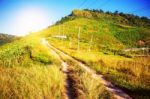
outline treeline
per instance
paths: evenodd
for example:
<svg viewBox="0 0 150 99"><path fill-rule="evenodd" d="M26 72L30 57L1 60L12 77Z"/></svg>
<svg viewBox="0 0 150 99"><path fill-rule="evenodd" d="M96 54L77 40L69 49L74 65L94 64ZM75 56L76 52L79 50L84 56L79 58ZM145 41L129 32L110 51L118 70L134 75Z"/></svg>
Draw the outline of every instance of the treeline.
<svg viewBox="0 0 150 99"><path fill-rule="evenodd" d="M150 19L144 16L141 17L137 15L124 13L122 12L117 11L113 12L107 11L105 12L101 9L97 10L93 9L94 10L84 9L84 11L88 11L92 13L92 12L99 13L107 14L113 16L117 16L115 17L120 16L128 20L131 25L146 25L150 26Z"/></svg>

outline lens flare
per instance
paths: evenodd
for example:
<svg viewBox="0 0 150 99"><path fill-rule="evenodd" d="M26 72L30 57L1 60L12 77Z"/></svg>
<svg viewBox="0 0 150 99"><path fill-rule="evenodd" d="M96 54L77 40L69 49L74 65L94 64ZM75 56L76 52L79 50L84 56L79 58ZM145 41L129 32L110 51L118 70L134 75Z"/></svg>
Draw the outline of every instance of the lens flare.
<svg viewBox="0 0 150 99"><path fill-rule="evenodd" d="M46 26L50 25L50 22L47 20L49 20L49 16L48 16L46 11L42 9L34 7L35 8L31 8L31 7L29 8L25 8L19 11L15 17L15 21L13 22L14 28L15 29L18 31L19 31L17 35L24 35L30 32L33 32L38 31L42 29L48 27Z"/></svg>

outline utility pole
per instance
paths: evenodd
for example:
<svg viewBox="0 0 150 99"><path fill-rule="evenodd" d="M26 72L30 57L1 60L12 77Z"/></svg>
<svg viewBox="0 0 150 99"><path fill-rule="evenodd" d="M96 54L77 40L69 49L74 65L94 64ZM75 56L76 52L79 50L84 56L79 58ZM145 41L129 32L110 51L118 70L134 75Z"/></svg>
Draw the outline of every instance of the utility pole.
<svg viewBox="0 0 150 99"><path fill-rule="evenodd" d="M70 45L72 45L71 38L69 38L69 48L73 47Z"/></svg>
<svg viewBox="0 0 150 99"><path fill-rule="evenodd" d="M62 27L63 28L62 31L62 37L64 34L64 23Z"/></svg>
<svg viewBox="0 0 150 99"><path fill-rule="evenodd" d="M144 48L142 48L143 52L143 57L145 52L144 49Z"/></svg>
<svg viewBox="0 0 150 99"><path fill-rule="evenodd" d="M80 41L80 26L78 29L78 50L77 48L78 52L80 48L80 43L79 45Z"/></svg>
<svg viewBox="0 0 150 99"><path fill-rule="evenodd" d="M60 24L59 26L59 36L60 34Z"/></svg>
<svg viewBox="0 0 150 99"><path fill-rule="evenodd" d="M149 47L147 45L147 56L149 56Z"/></svg>
<svg viewBox="0 0 150 99"><path fill-rule="evenodd" d="M93 40L93 34L92 34L89 46L89 51L91 51L91 48Z"/></svg>

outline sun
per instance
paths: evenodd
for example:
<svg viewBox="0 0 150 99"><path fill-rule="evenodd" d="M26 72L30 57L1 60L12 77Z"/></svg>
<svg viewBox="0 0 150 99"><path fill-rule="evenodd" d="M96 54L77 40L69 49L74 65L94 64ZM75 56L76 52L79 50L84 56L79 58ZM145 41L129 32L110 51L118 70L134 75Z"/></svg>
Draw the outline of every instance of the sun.
<svg viewBox="0 0 150 99"><path fill-rule="evenodd" d="M42 9L35 7L29 7L31 8L26 8L22 10L21 9L17 15L16 19L16 23L13 24L17 26L14 26L17 28L20 34L18 35L24 35L30 32L33 32L38 31L42 29L48 27L46 26L50 25L49 19L50 19L48 15L47 16L47 12Z"/></svg>

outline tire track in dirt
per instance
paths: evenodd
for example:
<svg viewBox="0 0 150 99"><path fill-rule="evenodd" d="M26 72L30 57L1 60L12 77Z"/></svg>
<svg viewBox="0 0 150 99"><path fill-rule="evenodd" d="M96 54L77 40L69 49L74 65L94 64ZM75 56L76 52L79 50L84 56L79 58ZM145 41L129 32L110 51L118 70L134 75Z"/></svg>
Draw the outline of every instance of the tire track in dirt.
<svg viewBox="0 0 150 99"><path fill-rule="evenodd" d="M76 92L77 92L75 88L74 90L73 83L72 84L73 80L70 76L69 72L68 67L69 66L63 59L56 51L52 49L48 42L44 39L41 40L42 44L44 44L49 50L50 51L56 56L57 56L57 57L60 61L63 68L62 69L63 74L64 72L65 80L65 86L66 90L64 91L66 91L64 95L65 99L75 99L77 97Z"/></svg>
<svg viewBox="0 0 150 99"><path fill-rule="evenodd" d="M98 74L93 70L81 62L65 53L51 45L44 39L46 43L47 42L48 43L46 44L56 52L61 54L62 56L67 57L72 60L78 64L79 64L79 66L85 70L87 72L92 75L92 77L96 79L100 79L101 83L105 86L105 88L113 94L116 99L133 99L131 97L122 90L119 88L115 86L110 82L105 79L104 80L104 76L100 74Z"/></svg>

